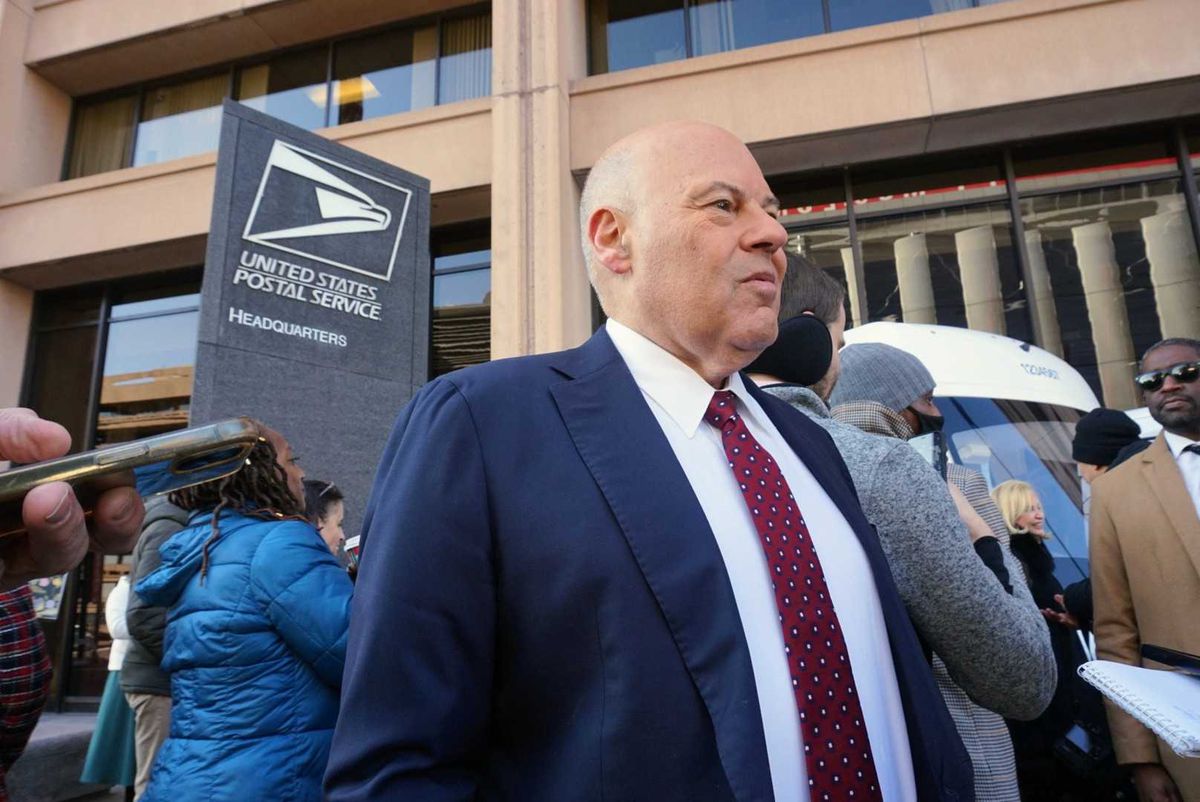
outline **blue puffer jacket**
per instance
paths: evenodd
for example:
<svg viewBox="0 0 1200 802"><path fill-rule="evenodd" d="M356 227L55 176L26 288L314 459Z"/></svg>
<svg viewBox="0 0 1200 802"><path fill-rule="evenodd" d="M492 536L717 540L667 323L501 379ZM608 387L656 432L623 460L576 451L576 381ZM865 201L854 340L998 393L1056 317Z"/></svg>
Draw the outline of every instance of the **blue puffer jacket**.
<svg viewBox="0 0 1200 802"><path fill-rule="evenodd" d="M300 521L270 521L224 511L218 540L209 546L206 578L200 579L203 545L211 534L211 513L196 515L161 547L162 565L137 584L136 591L150 605L169 607L162 667L170 675L172 700L170 734L157 757L144 802L184 802L220 800L320 800L322 779L336 716L345 656L352 584L313 527Z"/></svg>

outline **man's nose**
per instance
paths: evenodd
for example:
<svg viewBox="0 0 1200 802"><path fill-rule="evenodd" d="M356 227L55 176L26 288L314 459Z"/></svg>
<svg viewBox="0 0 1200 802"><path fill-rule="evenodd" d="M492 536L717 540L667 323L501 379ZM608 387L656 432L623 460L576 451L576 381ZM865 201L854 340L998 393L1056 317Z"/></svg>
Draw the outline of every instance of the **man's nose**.
<svg viewBox="0 0 1200 802"><path fill-rule="evenodd" d="M754 212L755 218L754 225L749 232L750 248L772 253L784 247L787 241L787 231L777 219L760 207L756 207Z"/></svg>
<svg viewBox="0 0 1200 802"><path fill-rule="evenodd" d="M1183 383L1181 382L1172 375L1168 373L1164 378L1163 385L1159 392L1173 392L1181 390L1183 387Z"/></svg>

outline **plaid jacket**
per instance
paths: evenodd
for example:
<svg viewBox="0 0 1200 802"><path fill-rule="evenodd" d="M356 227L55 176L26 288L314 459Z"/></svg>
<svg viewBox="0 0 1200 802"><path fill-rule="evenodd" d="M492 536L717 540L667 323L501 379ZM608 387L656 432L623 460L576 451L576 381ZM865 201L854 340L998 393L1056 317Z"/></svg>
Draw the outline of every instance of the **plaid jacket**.
<svg viewBox="0 0 1200 802"><path fill-rule="evenodd" d="M31 595L27 585L0 595L0 802L8 800L4 782L8 770L22 753L37 722L49 692L51 673L51 665L42 630L34 614Z"/></svg>

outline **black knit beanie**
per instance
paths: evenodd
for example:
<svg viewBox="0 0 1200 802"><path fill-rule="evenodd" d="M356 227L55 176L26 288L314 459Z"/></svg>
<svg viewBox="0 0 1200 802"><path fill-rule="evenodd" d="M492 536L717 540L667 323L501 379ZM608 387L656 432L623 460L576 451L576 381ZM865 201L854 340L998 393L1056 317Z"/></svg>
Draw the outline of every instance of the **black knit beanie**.
<svg viewBox="0 0 1200 802"><path fill-rule="evenodd" d="M1121 411L1100 407L1089 412L1077 422L1072 447L1072 456L1075 461L1100 466L1109 466L1121 450L1139 437L1140 428L1130 417Z"/></svg>

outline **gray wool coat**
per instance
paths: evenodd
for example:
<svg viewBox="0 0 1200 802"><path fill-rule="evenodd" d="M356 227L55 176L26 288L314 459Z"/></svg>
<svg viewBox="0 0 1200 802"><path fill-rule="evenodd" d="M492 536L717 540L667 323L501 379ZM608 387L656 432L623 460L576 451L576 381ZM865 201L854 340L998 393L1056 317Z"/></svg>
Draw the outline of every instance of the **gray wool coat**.
<svg viewBox="0 0 1200 802"><path fill-rule="evenodd" d="M802 411L830 434L848 466L866 517L875 526L902 597L918 633L944 663L951 678L974 702L1007 718L1031 720L1046 708L1056 687L1057 671L1046 623L1023 582L1013 582L1012 596L977 556L943 479L912 447L902 440L867 433L832 419L825 404L807 388L791 385L763 386L764 390ZM1011 577L1021 577L1015 560L1006 551L1005 560Z"/></svg>

